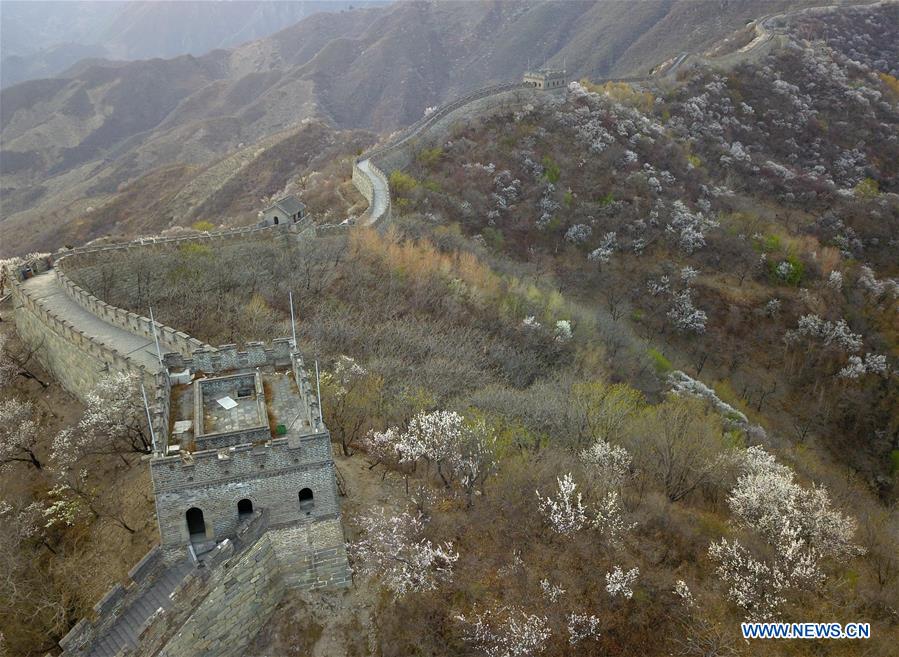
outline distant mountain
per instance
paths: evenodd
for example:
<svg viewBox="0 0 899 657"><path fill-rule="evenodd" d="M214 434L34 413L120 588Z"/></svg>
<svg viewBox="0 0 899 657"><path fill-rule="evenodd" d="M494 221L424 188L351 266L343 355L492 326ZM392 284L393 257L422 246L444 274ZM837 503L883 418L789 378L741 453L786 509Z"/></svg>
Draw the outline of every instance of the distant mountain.
<svg viewBox="0 0 899 657"><path fill-rule="evenodd" d="M0 25L0 82L4 88L23 81L57 75L83 57L100 57L119 60L137 60L157 57L170 58L185 54L201 55L218 48L228 48L270 35L317 12L341 11L362 4L384 4L385 0L347 0L195 1L161 2L157 1L63 2L5 1L0 4Z"/></svg>
<svg viewBox="0 0 899 657"><path fill-rule="evenodd" d="M216 50L201 57L190 56L123 63L88 60L75 65L59 79L29 81L0 92L0 189L3 195L0 229L0 251L8 253L48 244L58 210L107 201L123 187L154 170L172 165L205 165L276 133L296 128L306 118L321 118L338 128L368 128L384 132L416 121L425 109L485 83L518 79L529 63L566 65L572 77L640 74L683 51L704 49L753 18L792 6L825 3L775 0L757 2L672 0L638 2L485 1L475 2L403 2L383 7L315 14L274 35L230 50ZM121 30L153 30L152 18L137 19L144 3L135 3L131 20L120 17Z"/></svg>
<svg viewBox="0 0 899 657"><path fill-rule="evenodd" d="M101 46L72 43L59 44L29 55L10 55L3 57L0 67L0 80L4 88L23 81L53 77L71 66L73 62L88 58L101 58L107 55L107 51Z"/></svg>

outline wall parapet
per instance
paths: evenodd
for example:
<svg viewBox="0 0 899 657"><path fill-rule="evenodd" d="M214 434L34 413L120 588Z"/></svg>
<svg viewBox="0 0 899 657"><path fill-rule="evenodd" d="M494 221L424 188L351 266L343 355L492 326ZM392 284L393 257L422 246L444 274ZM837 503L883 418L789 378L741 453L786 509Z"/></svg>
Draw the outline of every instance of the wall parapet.
<svg viewBox="0 0 899 657"><path fill-rule="evenodd" d="M140 599L143 595L163 573L166 567L163 562L160 548L157 544L129 571L127 580L123 583L117 583L93 606L93 615L88 618L83 618L59 641L63 657L82 654L84 650L106 633L115 621Z"/></svg>
<svg viewBox="0 0 899 657"><path fill-rule="evenodd" d="M75 267L82 256L150 248L179 246L190 243L213 244L273 234L302 233L311 226L311 219L307 218L296 224L273 226L251 226L182 236L141 238L120 244L113 244L78 247L62 253L56 260L55 275L65 293L86 310L105 321L125 330L149 339L157 338L166 349L189 356L197 349L215 350L211 346L181 331L157 322L153 322L147 317L108 304L85 290L70 279L68 272Z"/></svg>
<svg viewBox="0 0 899 657"><path fill-rule="evenodd" d="M61 267L57 266L55 273L57 279L64 292L80 306L100 319L132 333L151 340L158 338L161 345L170 350L188 354L197 349L212 348L207 344L180 331L143 316L109 304L91 294L72 281ZM65 260L61 259L59 265Z"/></svg>
<svg viewBox="0 0 899 657"><path fill-rule="evenodd" d="M55 314L31 294L21 281L12 278L10 287L13 300L18 309L25 309L34 315L40 322L54 333L114 371L130 371L138 374L141 379L155 386L154 373L147 370L144 366L135 364L126 354L99 342L75 326L72 322Z"/></svg>
<svg viewBox="0 0 899 657"><path fill-rule="evenodd" d="M204 345L186 354L180 351L163 354L163 365L170 370L180 370L187 369L209 373L214 373L241 368L248 368L264 365L283 366L291 363L292 341L288 338L275 338L268 344L261 342L247 342L244 350L239 350L235 344L224 345L214 348L208 345Z"/></svg>
<svg viewBox="0 0 899 657"><path fill-rule="evenodd" d="M518 89L530 89L522 82L510 82L492 85L476 89L469 93L441 106L433 112L423 117L403 130L398 140L369 152L362 159L368 159L375 160L401 148L427 130L433 125L454 111L474 101L490 96Z"/></svg>
<svg viewBox="0 0 899 657"><path fill-rule="evenodd" d="M492 85L475 90L446 104L407 127L392 143L374 149L355 159L353 165L352 182L369 203L369 224L388 222L392 217L392 204L388 177L384 170L387 161L391 162L389 168L398 169L404 168L411 160L410 150L414 143L435 126L465 106L489 97L504 94L518 90L530 90L530 87L521 82ZM375 202L376 188L379 184L386 192L385 209L376 215ZM364 162L367 171L361 167Z"/></svg>

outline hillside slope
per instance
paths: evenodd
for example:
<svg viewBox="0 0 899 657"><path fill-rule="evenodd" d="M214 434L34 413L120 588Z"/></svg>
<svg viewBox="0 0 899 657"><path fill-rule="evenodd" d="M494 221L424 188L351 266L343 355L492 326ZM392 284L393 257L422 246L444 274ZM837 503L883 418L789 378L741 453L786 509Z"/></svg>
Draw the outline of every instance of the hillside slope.
<svg viewBox="0 0 899 657"><path fill-rule="evenodd" d="M217 48L230 48L252 40L266 37L317 12L338 12L362 4L385 4L376 0L294 0L239 0L204 2L189 0L174 2L124 1L112 0L96 2L82 0L76 3L52 0L38 3L18 0L5 0L2 7L2 23L0 27L0 85L4 88L28 80L60 75L76 61L87 57L132 60L160 57L170 58L186 54L201 55Z"/></svg>
<svg viewBox="0 0 899 657"><path fill-rule="evenodd" d="M703 48L743 24L748 17L807 3L784 0L748 3L716 2L717 12L697 12L694 2L673 0L646 2L502 2L492 0L467 3L411 2L382 7L313 15L287 30L229 51L215 51L204 56L122 63L86 62L74 67L65 79L31 81L0 92L0 190L4 195L0 226L0 254L59 245L42 239L30 240L23 226L38 226L38 233L53 232L45 218L82 199L111 194L158 168L174 165L205 165L279 131L296 128L304 118L324 118L340 128L394 129L418 119L425 109L485 83L517 79L529 63L565 64L575 77L640 72L687 49Z"/></svg>

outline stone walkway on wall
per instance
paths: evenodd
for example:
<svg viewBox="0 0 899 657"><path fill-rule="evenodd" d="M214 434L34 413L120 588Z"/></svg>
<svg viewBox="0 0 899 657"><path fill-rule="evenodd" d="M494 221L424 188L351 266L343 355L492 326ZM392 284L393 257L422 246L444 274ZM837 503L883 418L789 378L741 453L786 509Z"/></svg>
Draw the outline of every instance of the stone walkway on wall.
<svg viewBox="0 0 899 657"><path fill-rule="evenodd" d="M188 560L166 570L153 585L136 600L132 602L128 608L93 645L89 652L85 652L85 657L114 657L124 648L132 649L138 647L138 636L143 625L158 608L168 609L171 605L170 595L193 567Z"/></svg>
<svg viewBox="0 0 899 657"><path fill-rule="evenodd" d="M87 336L124 356L139 366L145 367L147 371L154 372L160 369L160 364L157 356L154 342L106 322L91 313L75 302L64 290L52 270L25 280L23 286L34 300L47 309L50 313L68 321L78 330L84 332Z"/></svg>
<svg viewBox="0 0 899 657"><path fill-rule="evenodd" d="M370 160L366 159L358 163L358 168L368 177L371 182L373 190L373 197L371 202L369 215L365 221L365 225L373 225L383 216L387 209L387 205L389 197L389 191L387 186L381 178L381 177L374 174L370 167Z"/></svg>

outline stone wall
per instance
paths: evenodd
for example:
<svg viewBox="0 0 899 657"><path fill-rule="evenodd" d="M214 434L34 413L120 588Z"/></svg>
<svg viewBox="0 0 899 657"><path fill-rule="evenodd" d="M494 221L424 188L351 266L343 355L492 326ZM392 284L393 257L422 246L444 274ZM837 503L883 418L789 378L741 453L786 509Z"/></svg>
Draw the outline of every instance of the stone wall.
<svg viewBox="0 0 899 657"><path fill-rule="evenodd" d="M205 560L205 567L189 574L171 595L171 608L155 612L144 624L139 636L139 648L120 657L244 657L244 649L270 618L288 588L312 589L349 586L350 577L340 519L324 519L294 527L274 528L260 522L246 529L250 535L221 543Z"/></svg>
<svg viewBox="0 0 899 657"><path fill-rule="evenodd" d="M187 358L178 353L164 354L164 365L171 369L181 370L189 368L194 372L200 371L211 374L233 369L258 367L263 365L284 366L291 363L291 340L287 338L275 338L268 344L261 342L248 342L242 351L232 344L222 345L217 348L206 347L194 351Z"/></svg>
<svg viewBox="0 0 899 657"><path fill-rule="evenodd" d="M162 552L158 546L151 549L128 573L128 578L124 584L116 584L93 608L93 616L81 619L59 643L63 651L63 657L78 654L83 647L88 646L98 637L102 636L115 621L120 616L146 592L164 571L165 567L162 557Z"/></svg>
<svg viewBox="0 0 899 657"><path fill-rule="evenodd" d="M55 274L63 291L84 309L108 323L150 340L154 339L153 323L149 318L106 303L88 292L72 281L62 268L70 258L63 258L55 270ZM155 322L155 337L159 340L162 351L171 351L189 355L194 350L211 347L201 341L171 327Z"/></svg>
<svg viewBox="0 0 899 657"><path fill-rule="evenodd" d="M23 342L34 350L35 357L47 371L51 372L64 389L83 400L90 391L108 374L118 372L138 374L148 390L156 389L156 375L138 366L124 354L119 353L95 341L65 318L57 316L48 310L39 300L32 297L19 281L12 279L11 288L16 328Z"/></svg>
<svg viewBox="0 0 899 657"><path fill-rule="evenodd" d="M352 172L352 182L357 189L368 202L370 207L372 205L374 192L372 182L368 175L359 168L359 160L354 161Z"/></svg>
<svg viewBox="0 0 899 657"><path fill-rule="evenodd" d="M206 539L210 540L233 536L239 524L237 505L241 499L250 499L254 509L263 510L274 525L335 516L339 514L335 475L329 434L326 432L302 438L281 438L264 445L243 445L220 451L197 452L186 458L178 456L158 457L150 461L161 541L167 560L182 558L189 539L185 513L194 506L201 510L206 524ZM312 489L315 505L309 510L300 507L299 492L305 488Z"/></svg>
<svg viewBox="0 0 899 657"><path fill-rule="evenodd" d="M254 226L214 232L173 237L141 239L121 244L78 247L60 256L57 261L55 273L62 288L80 306L107 322L140 336L150 339L154 338L153 324L148 317L142 316L111 305L99 299L76 284L69 276L69 272L102 259L111 253L144 250L172 249L187 244L199 243L214 246L251 239L267 238L274 234L293 232L302 233L311 225L311 221L307 219L295 225L280 227L264 227ZM214 349L208 345L171 327L155 322L156 336L166 351L172 351L188 356L200 348Z"/></svg>
<svg viewBox="0 0 899 657"><path fill-rule="evenodd" d="M337 588L351 585L351 575L348 563L342 526L339 518L323 518L310 523L270 529L267 534L282 566L285 583L288 587L307 590L332 587Z"/></svg>
<svg viewBox="0 0 899 657"><path fill-rule="evenodd" d="M209 591L177 632L156 655L160 657L243 657L245 647L262 628L271 616L284 594L285 584L276 554L268 535L263 535L255 544L232 562L223 564L207 585Z"/></svg>
<svg viewBox="0 0 899 657"><path fill-rule="evenodd" d="M417 150L441 143L454 124L481 118L496 113L512 110L536 99L543 93L520 83L509 83L480 89L457 99L443 106L408 129L400 140L383 149L372 152L368 157L383 171L388 172L409 167Z"/></svg>
<svg viewBox="0 0 899 657"><path fill-rule="evenodd" d="M519 83L507 83L479 89L442 106L405 129L399 139L383 147L375 149L353 162L352 182L369 203L369 213L373 210L374 187L373 176L379 180L387 191L386 209L381 217L375 218L382 224L388 223L392 215L392 211L387 172L404 169L411 164L415 151L432 143L438 143L452 125L457 122L512 108L534 97L534 90ZM366 160L369 173L358 166Z"/></svg>

